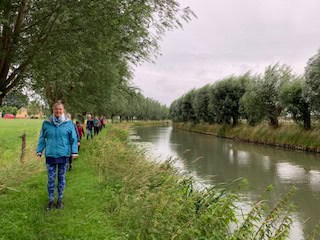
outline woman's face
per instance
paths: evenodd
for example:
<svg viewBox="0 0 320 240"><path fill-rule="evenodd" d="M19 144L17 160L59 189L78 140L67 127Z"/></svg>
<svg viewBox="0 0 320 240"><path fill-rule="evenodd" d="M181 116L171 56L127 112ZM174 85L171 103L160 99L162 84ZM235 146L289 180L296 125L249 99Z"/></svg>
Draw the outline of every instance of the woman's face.
<svg viewBox="0 0 320 240"><path fill-rule="evenodd" d="M62 116L64 112L64 108L63 105L58 105L53 108L53 112L54 116L58 118Z"/></svg>

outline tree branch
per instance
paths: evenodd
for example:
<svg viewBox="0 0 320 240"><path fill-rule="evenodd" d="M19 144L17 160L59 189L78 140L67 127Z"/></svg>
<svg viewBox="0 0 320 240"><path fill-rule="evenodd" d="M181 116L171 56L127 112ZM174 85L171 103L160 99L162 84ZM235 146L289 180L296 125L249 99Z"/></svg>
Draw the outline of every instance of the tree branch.
<svg viewBox="0 0 320 240"><path fill-rule="evenodd" d="M22 0L21 3L18 14L15 25L13 35L12 44L13 46L17 43L21 30L24 20L25 17L27 12L28 7L27 4L27 0Z"/></svg>
<svg viewBox="0 0 320 240"><path fill-rule="evenodd" d="M2 44L1 49L2 54L0 56L1 57L0 62L0 82L3 78L3 74L6 77L9 67L7 62L7 58L10 47L11 38L10 19L10 11L12 7L11 2L12 1L8 1L7 5L3 14L6 20L3 24L3 28L1 40L2 40Z"/></svg>

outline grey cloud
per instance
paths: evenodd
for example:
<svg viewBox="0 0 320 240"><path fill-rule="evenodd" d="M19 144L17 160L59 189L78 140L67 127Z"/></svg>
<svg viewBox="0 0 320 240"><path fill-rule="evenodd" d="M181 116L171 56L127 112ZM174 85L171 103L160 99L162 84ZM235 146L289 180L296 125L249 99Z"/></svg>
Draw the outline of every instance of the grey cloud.
<svg viewBox="0 0 320 240"><path fill-rule="evenodd" d="M199 17L190 23L184 25L184 29L167 33L161 45L163 55L157 59L155 64L146 63L142 66L136 69L134 83L140 87L145 95L158 100L163 103L169 104L176 98L190 89L199 87L230 75L243 73L251 69L254 73L263 71L266 65L278 62L290 64L297 73L303 73L306 63L311 56L315 54L320 45L320 21L318 11L320 7L320 1L316 0L228 0L181 0L181 5L185 6L189 5Z"/></svg>

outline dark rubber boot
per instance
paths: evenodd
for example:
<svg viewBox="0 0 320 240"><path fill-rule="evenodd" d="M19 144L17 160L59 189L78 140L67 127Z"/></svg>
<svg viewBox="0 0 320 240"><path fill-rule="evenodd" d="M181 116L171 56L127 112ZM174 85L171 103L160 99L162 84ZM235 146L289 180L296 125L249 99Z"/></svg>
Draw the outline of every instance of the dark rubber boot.
<svg viewBox="0 0 320 240"><path fill-rule="evenodd" d="M56 208L59 209L63 208L63 204L62 201L57 201L57 203Z"/></svg>
<svg viewBox="0 0 320 240"><path fill-rule="evenodd" d="M47 211L52 210L54 207L54 201L50 201L48 204L47 209Z"/></svg>

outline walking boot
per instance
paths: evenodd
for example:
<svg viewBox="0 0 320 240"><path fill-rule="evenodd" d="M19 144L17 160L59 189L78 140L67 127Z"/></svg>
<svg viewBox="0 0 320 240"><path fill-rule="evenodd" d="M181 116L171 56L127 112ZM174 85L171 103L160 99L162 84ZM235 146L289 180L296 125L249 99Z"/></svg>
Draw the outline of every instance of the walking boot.
<svg viewBox="0 0 320 240"><path fill-rule="evenodd" d="M59 209L63 208L63 204L62 201L57 201L56 208Z"/></svg>
<svg viewBox="0 0 320 240"><path fill-rule="evenodd" d="M51 201L48 203L47 210L48 211L54 208L54 201Z"/></svg>

